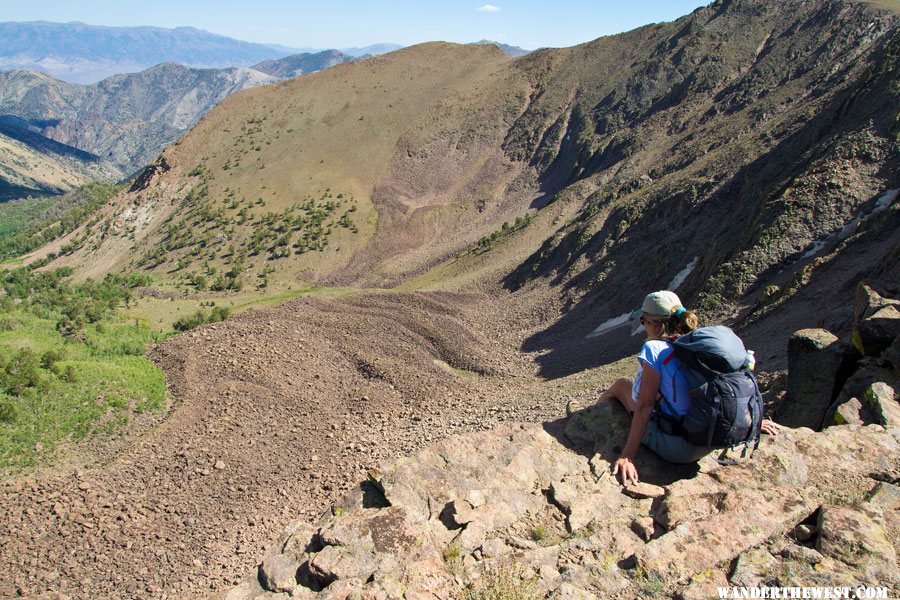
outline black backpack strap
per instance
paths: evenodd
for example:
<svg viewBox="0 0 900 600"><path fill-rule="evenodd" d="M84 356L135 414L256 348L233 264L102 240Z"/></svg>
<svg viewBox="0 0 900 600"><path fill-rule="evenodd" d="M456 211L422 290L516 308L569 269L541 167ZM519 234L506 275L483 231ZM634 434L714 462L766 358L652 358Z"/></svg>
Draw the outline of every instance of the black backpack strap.
<svg viewBox="0 0 900 600"><path fill-rule="evenodd" d="M759 447L762 433L761 428L762 419L764 407L764 401L762 397L758 382L751 370L744 370L747 376L753 381L755 389L755 395L758 402L758 408L751 403L750 407L752 420L751 429L745 442L745 452L747 447L752 441L753 447L751 452L751 456Z"/></svg>

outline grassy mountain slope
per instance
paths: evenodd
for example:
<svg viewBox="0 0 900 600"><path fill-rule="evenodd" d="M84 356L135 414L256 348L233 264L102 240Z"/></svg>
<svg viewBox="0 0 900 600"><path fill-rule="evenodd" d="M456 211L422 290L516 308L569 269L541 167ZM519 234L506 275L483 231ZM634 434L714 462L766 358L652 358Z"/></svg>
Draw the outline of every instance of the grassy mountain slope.
<svg viewBox="0 0 900 600"><path fill-rule="evenodd" d="M96 250L117 258L114 266L151 265L166 273L183 258L194 271L205 262L230 269L243 251L243 267L258 273L270 265L292 277L314 267L313 276L335 275L346 279L370 272L385 257L420 249L415 266L461 246L459 241L434 239L447 222L458 227L463 214L482 221L465 238L495 229L497 203L486 204L503 181L494 176L504 161L498 145L525 100L528 85L517 73L504 71L509 59L495 47L431 44L356 63L350 63L284 83L234 95L210 112L190 133L164 153L157 174L109 207L110 237ZM283 211L310 201L329 215L306 215L308 224L289 223L292 237L280 247L286 221L301 216ZM306 234L314 252L326 240L319 253L293 252ZM369 239L371 243L359 263L342 268ZM133 226L120 226L138 212L147 217ZM194 228L190 239L175 240L174 233ZM270 261L282 248L289 248L289 256ZM70 258L74 265L91 255L87 252ZM142 263L144 255L158 251L162 254ZM205 244L204 235L216 232L216 239ZM172 231L162 229L171 215ZM344 227L337 223L349 211ZM321 236L311 230L323 225ZM254 235L266 238L257 245ZM330 202L341 207L324 208Z"/></svg>
<svg viewBox="0 0 900 600"><path fill-rule="evenodd" d="M526 349L544 353L547 374L573 370L626 350L635 341L623 327L600 340L585 335L635 305L648 289L672 287L711 319L757 320L774 305L787 312L797 305L798 326L817 318L838 327L845 316L827 306L794 302L798 291L815 283L811 265L829 255L839 262L865 230L877 237L889 224L895 201L886 191L897 188L898 12L878 4L836 1L773 3L756 0L720 0L683 18L561 50L542 50L513 61L492 46L423 45L230 97L211 112L128 191L106 206L101 226L59 264L72 264L84 275L115 269L145 268L183 281L219 278L219 287L302 279L368 286L415 282L437 286L431 268L469 286L481 276L502 281L516 302L560 300L564 316L552 317L524 343ZM888 240L865 273L885 285L896 284L896 245ZM889 217L862 219L881 201ZM850 270L839 283L847 286L861 271Z"/></svg>

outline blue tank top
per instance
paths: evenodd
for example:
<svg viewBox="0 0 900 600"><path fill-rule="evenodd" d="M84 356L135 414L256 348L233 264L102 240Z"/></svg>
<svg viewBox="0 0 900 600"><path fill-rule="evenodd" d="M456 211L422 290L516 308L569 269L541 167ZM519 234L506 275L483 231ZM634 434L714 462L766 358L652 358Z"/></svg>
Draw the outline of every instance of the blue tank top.
<svg viewBox="0 0 900 600"><path fill-rule="evenodd" d="M660 384L659 391L663 399L660 404L661 410L667 414L674 416L682 416L687 413L690 403L687 381L682 372L680 363L674 355L674 350L671 344L662 340L648 340L642 347L638 355L639 369L643 369L645 365L649 365L660 374ZM636 380L636 382L642 379L642 372Z"/></svg>

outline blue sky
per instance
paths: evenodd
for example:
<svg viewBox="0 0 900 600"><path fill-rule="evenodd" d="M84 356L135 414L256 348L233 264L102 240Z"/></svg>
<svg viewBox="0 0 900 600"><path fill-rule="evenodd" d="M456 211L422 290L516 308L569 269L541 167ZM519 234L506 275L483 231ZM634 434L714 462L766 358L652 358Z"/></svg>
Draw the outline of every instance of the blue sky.
<svg viewBox="0 0 900 600"><path fill-rule="evenodd" d="M408 45L426 41L441 40L462 43L488 39L529 48L569 46L650 23L673 20L712 0L501 0L459 1L404 0L384 1L347 0L334 2L294 0L219 0L141 0L0 0L0 21L79 21L96 25L125 26L150 25L164 27L190 26L248 41L279 44L296 48L304 47L325 48L363 46L379 42L390 42Z"/></svg>

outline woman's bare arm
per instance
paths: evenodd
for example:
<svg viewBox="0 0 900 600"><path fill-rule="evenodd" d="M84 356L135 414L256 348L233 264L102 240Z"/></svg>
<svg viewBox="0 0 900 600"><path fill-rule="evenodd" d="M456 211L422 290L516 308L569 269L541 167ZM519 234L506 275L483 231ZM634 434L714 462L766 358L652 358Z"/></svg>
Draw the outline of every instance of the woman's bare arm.
<svg viewBox="0 0 900 600"><path fill-rule="evenodd" d="M645 432L658 397L660 381L660 374L651 366L644 364L643 369L643 378L639 392L637 407L634 412L628 437L624 448L619 458L616 462L613 471L614 475L620 474L623 485L628 485L632 483L638 483L638 473L633 461Z"/></svg>

